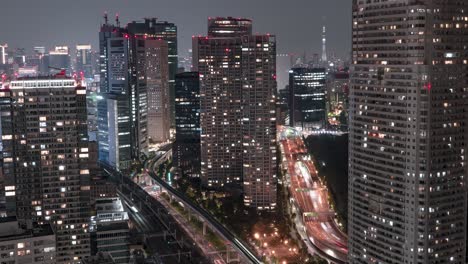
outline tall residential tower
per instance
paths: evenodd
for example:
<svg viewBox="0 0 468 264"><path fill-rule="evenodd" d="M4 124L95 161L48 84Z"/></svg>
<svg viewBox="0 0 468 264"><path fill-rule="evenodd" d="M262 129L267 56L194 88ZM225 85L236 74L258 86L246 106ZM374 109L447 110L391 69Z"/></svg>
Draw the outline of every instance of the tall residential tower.
<svg viewBox="0 0 468 264"><path fill-rule="evenodd" d="M457 0L353 0L353 46L350 94L349 177L349 263L396 263L400 264L447 263L465 263L467 215L467 172L466 153L468 133L467 129L468 49L468 2Z"/></svg>
<svg viewBox="0 0 468 264"><path fill-rule="evenodd" d="M194 70L200 73L201 86L200 90L201 112L201 176L203 184L209 187L219 188L231 183L242 183L243 187L245 204L260 209L274 209L276 205L276 175L277 171L276 150L276 116L275 112L276 90L276 41L273 35L252 35L252 20L229 18L209 18L208 23L208 36L193 37L193 60Z"/></svg>
<svg viewBox="0 0 468 264"><path fill-rule="evenodd" d="M3 173L7 215L17 217L20 223L30 227L33 223L42 224L49 223L53 226L56 237L56 263L79 263L84 258L90 256L90 245L88 229L90 213L90 179L88 164L89 155L86 118L86 88L79 85L75 80L64 77L46 78L23 78L12 82L8 88L0 91L0 97L2 104L1 133L2 139Z"/></svg>

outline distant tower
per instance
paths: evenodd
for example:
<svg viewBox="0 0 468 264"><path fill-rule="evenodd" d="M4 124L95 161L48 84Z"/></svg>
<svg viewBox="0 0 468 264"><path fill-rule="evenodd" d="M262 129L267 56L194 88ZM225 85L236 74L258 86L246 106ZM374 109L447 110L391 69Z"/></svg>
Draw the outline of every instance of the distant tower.
<svg viewBox="0 0 468 264"><path fill-rule="evenodd" d="M8 47L8 45L6 44L2 45L0 45L0 54L1 64L7 64L7 55L6 51Z"/></svg>
<svg viewBox="0 0 468 264"><path fill-rule="evenodd" d="M326 28L327 27L323 26L322 39L322 62L327 62L327 58L326 43Z"/></svg>

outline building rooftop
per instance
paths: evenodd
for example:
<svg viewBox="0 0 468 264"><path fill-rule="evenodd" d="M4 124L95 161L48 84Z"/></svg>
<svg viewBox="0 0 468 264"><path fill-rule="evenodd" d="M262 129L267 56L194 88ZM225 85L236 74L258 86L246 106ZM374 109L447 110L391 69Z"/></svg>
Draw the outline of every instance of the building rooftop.
<svg viewBox="0 0 468 264"><path fill-rule="evenodd" d="M6 217L4 218L0 218L0 241L5 241L19 239L25 239L35 237L40 237L45 236L54 235L53 229L50 224L42 225L33 224L31 227L27 228L21 227L19 223L15 217Z"/></svg>

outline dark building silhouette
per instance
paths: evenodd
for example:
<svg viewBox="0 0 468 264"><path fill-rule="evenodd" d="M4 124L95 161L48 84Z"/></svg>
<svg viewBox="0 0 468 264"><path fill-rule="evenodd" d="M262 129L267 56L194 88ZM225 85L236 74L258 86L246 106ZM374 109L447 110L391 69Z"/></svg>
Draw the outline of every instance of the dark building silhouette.
<svg viewBox="0 0 468 264"><path fill-rule="evenodd" d="M184 72L176 75L175 89L176 93L175 99L176 121L176 140L174 144L173 151L174 165L182 169L184 173L192 177L199 177L201 168L200 161L200 87L199 72Z"/></svg>
<svg viewBox="0 0 468 264"><path fill-rule="evenodd" d="M299 128L303 130L314 130L323 128L326 124L326 86L327 74L325 68L296 67L291 69L289 75L289 109L290 113L289 118L291 126Z"/></svg>

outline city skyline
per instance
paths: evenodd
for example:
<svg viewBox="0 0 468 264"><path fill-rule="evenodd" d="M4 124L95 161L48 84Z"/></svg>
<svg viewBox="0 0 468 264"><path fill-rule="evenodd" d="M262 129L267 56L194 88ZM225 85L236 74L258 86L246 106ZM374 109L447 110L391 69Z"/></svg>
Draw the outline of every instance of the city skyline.
<svg viewBox="0 0 468 264"><path fill-rule="evenodd" d="M120 0L42 1L18 0L4 4L0 30L0 250L1 264L142 264L146 263L239 264L444 264L468 264L468 166L466 159L468 136L468 0L298 0L289 2L281 0L196 0Z"/></svg>
<svg viewBox="0 0 468 264"><path fill-rule="evenodd" d="M161 21L169 21L175 23L179 28L179 54L185 55L191 47L191 35L203 35L206 31L206 22L209 17L226 16L245 17L256 21L253 33L262 32L276 34L278 43L278 53L295 53L301 55L306 52L310 55L321 52L321 37L323 26L327 26L327 49L329 53L335 53L341 57L350 55L351 43L351 27L347 26L351 23L350 1L336 0L326 0L319 3L302 0L297 1L296 5L285 5L279 0L262 0L253 2L244 0L232 2L224 1L212 1L208 0L189 2L180 0L155 2L148 0L140 0L136 2L103 0L97 2L89 0L71 2L66 5L56 0L47 0L38 2L20 1L3 3L2 9L8 11L0 19L0 24L10 26L0 28L0 44L8 43L9 47L17 48L25 48L28 52L32 50L33 46L45 46L50 49L57 45L66 45L73 47L78 44L91 44L95 50L98 46L97 31L103 22L103 15L107 11L110 22L114 20L115 14L119 14L123 25L134 20L138 21L145 17L156 17ZM65 24L74 26L74 30L67 31L63 28ZM8 23L13 19L21 18L22 23ZM57 18L67 21L67 23L56 23ZM24 34L13 34L9 32L21 32ZM286 20L276 18L287 16ZM191 10L189 13L181 10ZM162 4L162 9L157 5Z"/></svg>

